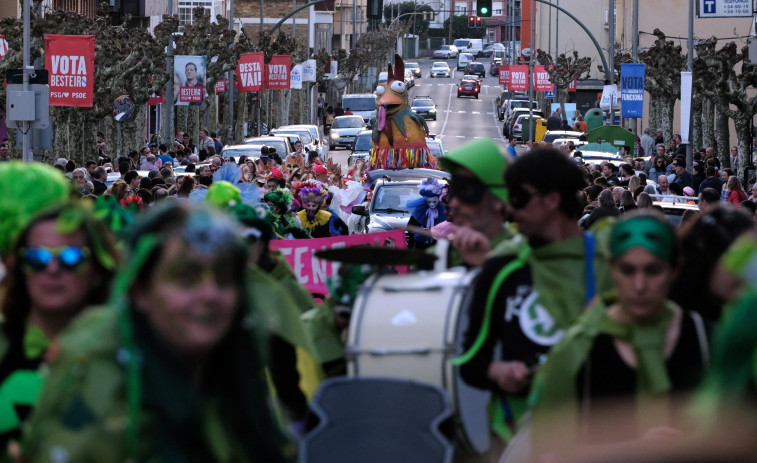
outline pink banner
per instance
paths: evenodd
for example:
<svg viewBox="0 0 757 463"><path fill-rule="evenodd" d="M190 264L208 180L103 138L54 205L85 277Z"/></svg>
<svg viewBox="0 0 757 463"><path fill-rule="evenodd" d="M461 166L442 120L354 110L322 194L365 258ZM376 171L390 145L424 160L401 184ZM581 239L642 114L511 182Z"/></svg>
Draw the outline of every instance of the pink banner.
<svg viewBox="0 0 757 463"><path fill-rule="evenodd" d="M510 67L508 89L510 91L528 91L528 83L529 65L511 65Z"/></svg>
<svg viewBox="0 0 757 463"><path fill-rule="evenodd" d="M290 89L291 55L273 55L270 62L266 66L266 89Z"/></svg>
<svg viewBox="0 0 757 463"><path fill-rule="evenodd" d="M403 248L407 247L404 230L393 230L393 231L335 237L293 240L275 240L270 243L271 248L279 250L286 258L299 282L307 288L311 293L325 295L329 294L326 281L334 272L339 263L318 259L313 253L324 249L341 248L359 245L366 245L378 247L388 247Z"/></svg>
<svg viewBox="0 0 757 463"><path fill-rule="evenodd" d="M94 92L95 36L56 35L46 34L44 38L45 42L45 68L49 73L49 88L50 92L49 101L49 106L93 107Z"/></svg>
<svg viewBox="0 0 757 463"><path fill-rule="evenodd" d="M534 91L554 91L554 84L550 82L548 73L543 65L535 65L533 69L534 75Z"/></svg>
<svg viewBox="0 0 757 463"><path fill-rule="evenodd" d="M569 84L568 91L571 92L576 92L577 90L577 79L574 79L570 85Z"/></svg>
<svg viewBox="0 0 757 463"><path fill-rule="evenodd" d="M263 76L264 54L262 51L257 53L249 53L241 54L237 66L237 75L241 84L239 88L240 92L251 92L263 90Z"/></svg>
<svg viewBox="0 0 757 463"><path fill-rule="evenodd" d="M502 85L508 85L509 83L509 72L510 66L508 65L501 65L498 67L499 73L499 84Z"/></svg>

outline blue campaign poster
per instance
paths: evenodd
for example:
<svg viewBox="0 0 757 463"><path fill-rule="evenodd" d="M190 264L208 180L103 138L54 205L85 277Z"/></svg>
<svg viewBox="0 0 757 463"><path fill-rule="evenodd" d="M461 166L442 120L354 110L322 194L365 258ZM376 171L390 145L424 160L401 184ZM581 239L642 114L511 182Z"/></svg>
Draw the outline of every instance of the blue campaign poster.
<svg viewBox="0 0 757 463"><path fill-rule="evenodd" d="M621 64L621 87L622 117L627 118L639 118L643 117L644 90L645 82L645 64L638 64L628 63L626 64Z"/></svg>

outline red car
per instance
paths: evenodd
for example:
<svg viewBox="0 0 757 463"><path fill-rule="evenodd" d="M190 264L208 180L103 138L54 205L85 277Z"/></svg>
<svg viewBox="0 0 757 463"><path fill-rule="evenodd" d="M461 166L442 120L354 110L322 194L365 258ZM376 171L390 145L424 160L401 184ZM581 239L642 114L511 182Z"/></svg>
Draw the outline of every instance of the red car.
<svg viewBox="0 0 757 463"><path fill-rule="evenodd" d="M458 99L461 95L469 96L473 96L478 100L480 90L480 86L477 80L462 80L458 87L457 94Z"/></svg>

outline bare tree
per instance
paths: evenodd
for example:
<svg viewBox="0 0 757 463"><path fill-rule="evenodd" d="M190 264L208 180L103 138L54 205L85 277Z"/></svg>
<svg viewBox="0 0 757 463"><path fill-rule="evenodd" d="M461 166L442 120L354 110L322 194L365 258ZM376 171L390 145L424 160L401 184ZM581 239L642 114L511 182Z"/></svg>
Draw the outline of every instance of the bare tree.
<svg viewBox="0 0 757 463"><path fill-rule="evenodd" d="M592 59L587 57L579 57L578 52L574 49L571 55L561 54L554 61L551 55L543 50L538 49L536 56L538 62L545 66L545 70L549 75L550 80L555 86L555 95L562 109L563 114L565 114L565 105L568 95L568 89L571 84L585 74L584 79L589 77L589 72L591 67Z"/></svg>

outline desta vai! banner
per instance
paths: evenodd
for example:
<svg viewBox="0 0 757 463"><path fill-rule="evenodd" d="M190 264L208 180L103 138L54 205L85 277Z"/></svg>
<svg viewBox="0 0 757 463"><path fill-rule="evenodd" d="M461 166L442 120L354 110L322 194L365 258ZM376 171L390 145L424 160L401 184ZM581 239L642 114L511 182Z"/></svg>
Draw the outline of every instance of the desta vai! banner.
<svg viewBox="0 0 757 463"><path fill-rule="evenodd" d="M57 106L93 107L93 100L95 36L45 35L45 68L49 73L49 88L50 92L49 105Z"/></svg>
<svg viewBox="0 0 757 463"><path fill-rule="evenodd" d="M253 92L263 90L263 75L264 53L259 52L257 53L249 53L241 54L237 66L237 74L239 79L241 92Z"/></svg>
<svg viewBox="0 0 757 463"><path fill-rule="evenodd" d="M270 63L266 64L266 89L290 89L290 79L291 57L290 55L273 55L271 59Z"/></svg>

